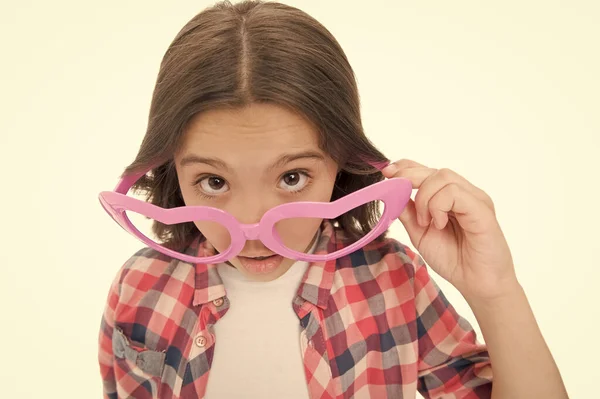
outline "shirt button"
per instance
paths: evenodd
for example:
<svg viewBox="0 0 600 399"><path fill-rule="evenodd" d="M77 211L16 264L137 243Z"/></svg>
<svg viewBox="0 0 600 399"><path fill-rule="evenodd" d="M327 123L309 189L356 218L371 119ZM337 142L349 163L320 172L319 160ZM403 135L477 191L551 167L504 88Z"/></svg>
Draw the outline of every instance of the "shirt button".
<svg viewBox="0 0 600 399"><path fill-rule="evenodd" d="M199 347L203 347L206 345L207 341L207 340L204 336L200 335L197 335L195 339L195 344Z"/></svg>
<svg viewBox="0 0 600 399"><path fill-rule="evenodd" d="M223 298L219 298L213 301L214 305L218 307L222 305L223 305L224 301Z"/></svg>

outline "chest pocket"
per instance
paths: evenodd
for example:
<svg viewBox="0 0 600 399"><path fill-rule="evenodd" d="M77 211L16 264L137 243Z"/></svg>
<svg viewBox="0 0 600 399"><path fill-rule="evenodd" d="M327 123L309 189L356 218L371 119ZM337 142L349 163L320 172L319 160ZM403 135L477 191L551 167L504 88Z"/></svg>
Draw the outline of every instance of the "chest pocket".
<svg viewBox="0 0 600 399"><path fill-rule="evenodd" d="M121 328L115 326L113 331L112 342L115 365L115 373L118 397L151 398L158 398L161 382L161 378L165 364L166 353L163 351L155 351L132 341L125 335Z"/></svg>

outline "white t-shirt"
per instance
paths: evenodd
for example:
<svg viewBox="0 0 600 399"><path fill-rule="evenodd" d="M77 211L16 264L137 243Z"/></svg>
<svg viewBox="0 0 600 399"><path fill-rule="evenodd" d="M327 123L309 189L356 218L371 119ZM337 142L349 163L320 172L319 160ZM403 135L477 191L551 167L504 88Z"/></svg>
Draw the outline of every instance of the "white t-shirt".
<svg viewBox="0 0 600 399"><path fill-rule="evenodd" d="M228 311L213 327L216 341L213 362L208 379L206 395L206 399L237 398L309 398L300 344L300 322L292 307L292 303L300 283L308 267L308 262L296 261L287 272L275 280L267 282L258 282L250 280L233 267L224 263L218 265L218 271L223 281L230 304ZM312 253L316 245L316 240L310 252Z"/></svg>

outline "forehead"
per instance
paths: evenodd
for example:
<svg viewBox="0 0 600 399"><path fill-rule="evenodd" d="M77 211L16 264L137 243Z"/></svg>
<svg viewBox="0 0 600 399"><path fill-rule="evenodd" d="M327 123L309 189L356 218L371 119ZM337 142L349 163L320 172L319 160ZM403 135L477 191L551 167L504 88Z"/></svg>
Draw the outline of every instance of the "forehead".
<svg viewBox="0 0 600 399"><path fill-rule="evenodd" d="M185 131L181 147L183 153L189 152L205 154L209 151L211 156L231 154L237 155L250 153L259 156L280 152L292 149L317 149L319 140L317 131L313 125L300 115L287 108L272 104L253 104L244 108L236 109L218 109L206 111L198 114L192 118Z"/></svg>

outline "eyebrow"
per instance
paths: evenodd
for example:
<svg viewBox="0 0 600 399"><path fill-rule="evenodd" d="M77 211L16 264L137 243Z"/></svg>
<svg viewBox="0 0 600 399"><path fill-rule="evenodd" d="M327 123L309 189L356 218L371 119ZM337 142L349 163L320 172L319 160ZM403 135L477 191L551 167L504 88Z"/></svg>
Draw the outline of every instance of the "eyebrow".
<svg viewBox="0 0 600 399"><path fill-rule="evenodd" d="M293 161L300 159L313 159L321 161L325 161L325 158L320 152L310 150L297 153L289 154L285 154L279 157L272 165L267 168L268 171L281 167ZM180 166L184 167L188 165L200 163L206 164L211 166L229 171L231 170L225 162L217 158L205 157L199 156L194 154L190 154L181 159Z"/></svg>

